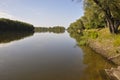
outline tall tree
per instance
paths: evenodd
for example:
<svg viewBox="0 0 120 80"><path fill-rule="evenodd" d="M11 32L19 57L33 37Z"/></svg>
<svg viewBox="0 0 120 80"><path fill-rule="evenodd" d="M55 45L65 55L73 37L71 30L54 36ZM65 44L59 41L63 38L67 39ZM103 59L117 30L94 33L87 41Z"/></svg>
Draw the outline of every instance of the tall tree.
<svg viewBox="0 0 120 80"><path fill-rule="evenodd" d="M83 20L85 27L89 29L90 28L99 28L105 26L105 20L103 12L101 10L93 1L87 0L87 1L83 3L85 3L84 6L84 16L80 18ZM88 21L84 21L84 19L86 20Z"/></svg>
<svg viewBox="0 0 120 80"><path fill-rule="evenodd" d="M93 0L101 9L104 13L106 19L106 23L109 28L110 32L113 33L117 33L118 32L118 28L120 24L120 0L111 0L113 1L109 0Z"/></svg>
<svg viewBox="0 0 120 80"><path fill-rule="evenodd" d="M99 9L100 7L101 12L103 12L105 20L107 20L105 22L106 24L109 28L110 32L114 34L114 33L118 33L118 28L120 25L120 0L84 0L85 8L87 4L87 8L89 5L89 8L92 8L89 3L90 2L94 2L98 7Z"/></svg>

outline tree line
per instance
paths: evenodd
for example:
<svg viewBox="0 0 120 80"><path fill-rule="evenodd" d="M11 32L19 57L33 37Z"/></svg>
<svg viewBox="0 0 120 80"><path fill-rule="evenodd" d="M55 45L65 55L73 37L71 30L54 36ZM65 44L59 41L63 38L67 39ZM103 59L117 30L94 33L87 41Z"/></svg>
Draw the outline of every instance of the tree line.
<svg viewBox="0 0 120 80"><path fill-rule="evenodd" d="M29 31L34 31L34 26L30 24L23 22L18 21L16 20L17 21L3 18L0 18L0 31L5 31L3 32L8 31L16 32L21 31L19 32L26 31L26 32Z"/></svg>
<svg viewBox="0 0 120 80"><path fill-rule="evenodd" d="M77 29L81 30L85 29L98 28L108 27L110 32L110 33L115 34L119 32L120 20L120 0L85 0L83 1L84 5L84 16L83 16L74 22L70 24L70 27L68 29L69 31L74 30L72 31L77 30L79 30Z"/></svg>
<svg viewBox="0 0 120 80"><path fill-rule="evenodd" d="M64 33L65 32L65 28L61 26L56 26L52 27L47 27L49 28L45 27L35 27L35 32L47 32L60 33Z"/></svg>

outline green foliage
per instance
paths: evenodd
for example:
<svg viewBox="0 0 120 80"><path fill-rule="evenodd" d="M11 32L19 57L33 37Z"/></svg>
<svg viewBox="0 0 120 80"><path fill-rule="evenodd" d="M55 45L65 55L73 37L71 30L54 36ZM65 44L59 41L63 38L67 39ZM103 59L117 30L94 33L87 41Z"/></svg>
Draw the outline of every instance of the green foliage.
<svg viewBox="0 0 120 80"><path fill-rule="evenodd" d="M97 32L93 32L91 35L91 38L96 39L98 37L98 33Z"/></svg>
<svg viewBox="0 0 120 80"><path fill-rule="evenodd" d="M95 30L94 29L92 30L84 30L82 33L82 34L75 32L70 32L70 36L75 39L76 39L77 44L81 46L84 46L88 44L88 40L91 39L97 39L99 37L99 33Z"/></svg>
<svg viewBox="0 0 120 80"><path fill-rule="evenodd" d="M91 31L93 30L89 31L85 31L82 33L84 33L84 37L85 36L92 39L96 39L98 36L98 32L96 31Z"/></svg>
<svg viewBox="0 0 120 80"><path fill-rule="evenodd" d="M82 40L78 42L78 45L82 46L86 45L86 41L84 40Z"/></svg>
<svg viewBox="0 0 120 80"><path fill-rule="evenodd" d="M113 1L109 0L84 0L85 6L84 5L85 9L84 8L85 12L84 16L86 16L88 20L88 24L90 19L90 22L91 20L90 24L87 25L89 26L93 25L91 26L98 25L101 21L105 23L108 28L109 26L109 31L114 34L114 33L118 33L118 28L120 24L120 14L119 16L120 12L120 0L111 0ZM99 23L95 22L98 20ZM99 17L103 17L102 19Z"/></svg>
<svg viewBox="0 0 120 80"><path fill-rule="evenodd" d="M85 3L84 6L84 16L81 17L81 18L70 24L69 29L68 27L69 32L76 31L77 32L79 30L83 31L81 30L86 29L91 29L95 28L93 29L99 28L103 28L105 25L105 19L103 11L91 0L85 0L84 3Z"/></svg>
<svg viewBox="0 0 120 80"><path fill-rule="evenodd" d="M68 29L69 32L76 32L80 33L81 31L85 29L84 26L84 25L81 19L77 19L79 20L76 20L76 22L71 23Z"/></svg>
<svg viewBox="0 0 120 80"><path fill-rule="evenodd" d="M111 25L115 26L115 29L113 31L114 33L116 29L117 31L117 26L120 25L120 14L119 16L120 12L120 0L111 0L113 1L109 0L83 0L85 2L83 2L84 4L84 17L83 15L80 19L83 23L85 28L87 29L98 28L104 28L102 27L107 26L111 27ZM111 24L110 22L111 19ZM79 0L81 1L83 1L81 0ZM77 27L76 28L77 30Z"/></svg>
<svg viewBox="0 0 120 80"><path fill-rule="evenodd" d="M0 18L0 31L34 31L34 29L33 25L23 22L10 20L8 19Z"/></svg>
<svg viewBox="0 0 120 80"><path fill-rule="evenodd" d="M101 28L105 26L105 20L104 15L100 8L91 0L85 0L84 4L85 2L84 9L84 16L82 18L83 21L86 29L97 28ZM85 19L85 20L84 21L84 19Z"/></svg>
<svg viewBox="0 0 120 80"><path fill-rule="evenodd" d="M111 0L113 1L110 0L93 0L94 3L96 3L99 8L102 9L103 12L107 11L108 9L110 11L111 17L115 19L120 20L120 14L119 16L120 12L120 0ZM86 0L89 1L91 0ZM97 4L96 2L97 1ZM105 14L106 13L104 13L104 14Z"/></svg>
<svg viewBox="0 0 120 80"><path fill-rule="evenodd" d="M53 27L48 27L50 28L42 27L37 27L35 28L35 32L47 32L60 33L64 33L65 32L65 28L61 26L55 26Z"/></svg>

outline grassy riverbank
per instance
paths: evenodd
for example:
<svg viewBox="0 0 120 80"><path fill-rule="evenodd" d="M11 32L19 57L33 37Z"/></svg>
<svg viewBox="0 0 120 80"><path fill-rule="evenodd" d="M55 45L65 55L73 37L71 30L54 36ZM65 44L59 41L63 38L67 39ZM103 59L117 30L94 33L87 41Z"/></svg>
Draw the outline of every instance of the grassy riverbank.
<svg viewBox="0 0 120 80"><path fill-rule="evenodd" d="M71 36L76 39L78 45L83 46L83 45L87 45L91 47L92 49L98 53L99 53L105 57L109 60L114 62L116 64L120 65L120 61L119 63L120 57L120 34L114 35L116 34L110 34L108 28L104 28L100 29L94 29L84 30L82 34L82 35L78 33L70 33Z"/></svg>

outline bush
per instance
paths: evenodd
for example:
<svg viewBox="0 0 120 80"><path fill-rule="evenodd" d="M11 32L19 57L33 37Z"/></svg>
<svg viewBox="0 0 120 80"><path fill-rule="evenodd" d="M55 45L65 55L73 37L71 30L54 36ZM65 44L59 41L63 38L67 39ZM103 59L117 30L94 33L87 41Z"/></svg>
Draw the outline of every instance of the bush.
<svg viewBox="0 0 120 80"><path fill-rule="evenodd" d="M96 31L91 31L93 30L89 31L84 31L84 36L86 36L88 38L96 39L98 36L98 32Z"/></svg>

